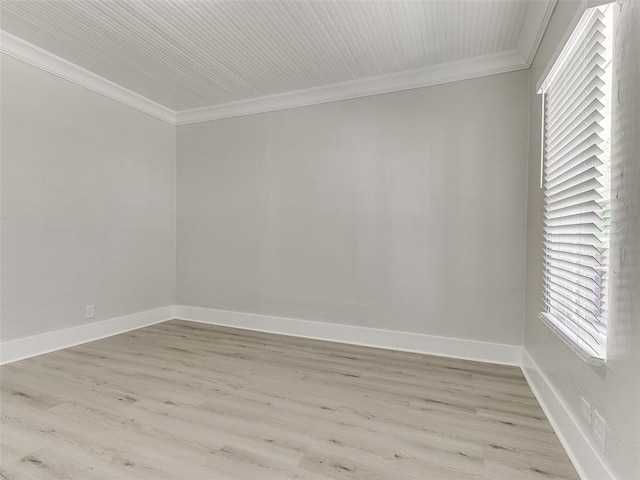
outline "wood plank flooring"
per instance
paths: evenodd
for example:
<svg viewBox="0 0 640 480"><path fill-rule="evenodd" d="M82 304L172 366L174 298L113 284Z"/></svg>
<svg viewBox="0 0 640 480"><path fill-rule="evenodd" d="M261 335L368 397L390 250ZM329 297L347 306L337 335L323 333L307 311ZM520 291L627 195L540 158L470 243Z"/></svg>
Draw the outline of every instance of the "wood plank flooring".
<svg viewBox="0 0 640 480"><path fill-rule="evenodd" d="M500 480L579 479L518 368L295 338L178 321L173 321L0 367L0 405L2 416L0 477L7 479L150 480L166 479L211 480L332 479L400 480L405 479L483 479Z"/></svg>

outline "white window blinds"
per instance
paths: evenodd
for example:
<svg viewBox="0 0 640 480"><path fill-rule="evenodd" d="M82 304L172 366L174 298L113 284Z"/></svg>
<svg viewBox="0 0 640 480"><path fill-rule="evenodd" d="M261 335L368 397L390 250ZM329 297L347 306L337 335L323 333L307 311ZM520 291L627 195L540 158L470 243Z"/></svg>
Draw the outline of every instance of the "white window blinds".
<svg viewBox="0 0 640 480"><path fill-rule="evenodd" d="M544 208L544 310L542 317L583 354L592 359L605 359L606 349L608 240L610 209L610 129L612 10L609 5L588 10L583 17L544 83L542 89L544 106L543 173Z"/></svg>

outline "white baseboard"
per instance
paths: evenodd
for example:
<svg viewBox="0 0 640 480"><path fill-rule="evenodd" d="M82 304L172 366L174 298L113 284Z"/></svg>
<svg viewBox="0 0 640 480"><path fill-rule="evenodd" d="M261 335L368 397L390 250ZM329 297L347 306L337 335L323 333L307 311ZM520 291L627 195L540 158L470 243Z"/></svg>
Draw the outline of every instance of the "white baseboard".
<svg viewBox="0 0 640 480"><path fill-rule="evenodd" d="M160 308L136 313L129 315L70 328L18 339L0 343L0 364L5 364L85 343L172 319L174 306L168 306Z"/></svg>
<svg viewBox="0 0 640 480"><path fill-rule="evenodd" d="M374 328L305 320L196 307L177 305L175 309L175 318L185 320L231 327L343 343L427 354L494 363L519 366L521 362L521 346L492 343Z"/></svg>
<svg viewBox="0 0 640 480"><path fill-rule="evenodd" d="M522 358L522 371L529 385L582 480L613 480L615 477L609 468L603 455L584 430L566 403L527 351L523 349Z"/></svg>

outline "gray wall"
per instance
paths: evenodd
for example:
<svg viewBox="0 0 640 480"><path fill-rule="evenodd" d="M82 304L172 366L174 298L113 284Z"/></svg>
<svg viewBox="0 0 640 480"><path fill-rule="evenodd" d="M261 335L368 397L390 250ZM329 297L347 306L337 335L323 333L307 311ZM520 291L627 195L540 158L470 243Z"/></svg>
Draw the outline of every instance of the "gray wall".
<svg viewBox="0 0 640 480"><path fill-rule="evenodd" d="M616 5L616 11L623 9L625 14L615 41L614 108L612 171L612 258L607 367L594 368L583 362L537 318L542 299L542 198L539 186L540 100L533 87L544 71L577 10L578 2L559 2L531 70L530 111L530 157L529 172L525 346L538 365L578 418L582 421L579 408L581 395L602 413L608 423L606 457L620 480L640 479L640 319L640 138L640 96L637 89L640 82L640 1L624 1L622 7ZM590 428L583 422L585 430Z"/></svg>
<svg viewBox="0 0 640 480"><path fill-rule="evenodd" d="M180 304L398 330L510 344L522 344L526 212L528 72L522 71L409 91L178 127L178 235L177 299Z"/></svg>
<svg viewBox="0 0 640 480"><path fill-rule="evenodd" d="M1 67L2 163L1 193L2 227L2 340L6 341L173 304L175 289L175 127L162 122L27 64L3 55ZM87 303L96 305L96 317L89 321L84 319L84 307Z"/></svg>

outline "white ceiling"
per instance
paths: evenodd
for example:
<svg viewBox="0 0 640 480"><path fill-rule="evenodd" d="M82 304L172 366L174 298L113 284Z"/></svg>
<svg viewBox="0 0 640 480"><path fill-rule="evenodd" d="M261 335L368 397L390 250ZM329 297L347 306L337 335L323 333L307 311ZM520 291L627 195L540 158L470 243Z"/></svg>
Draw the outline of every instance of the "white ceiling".
<svg viewBox="0 0 640 480"><path fill-rule="evenodd" d="M331 1L101 0L65 1L43 0L2 0L1 27L3 31L125 88L175 112L221 105L347 82L354 93L346 96L357 96L357 80L384 76L433 72L440 66L455 67L465 76L459 66L480 60L492 65L486 73L502 70L527 67L554 2L546 0Z"/></svg>

